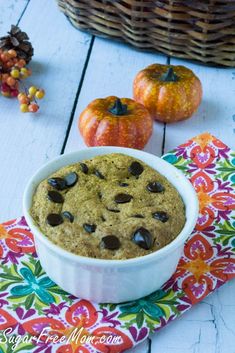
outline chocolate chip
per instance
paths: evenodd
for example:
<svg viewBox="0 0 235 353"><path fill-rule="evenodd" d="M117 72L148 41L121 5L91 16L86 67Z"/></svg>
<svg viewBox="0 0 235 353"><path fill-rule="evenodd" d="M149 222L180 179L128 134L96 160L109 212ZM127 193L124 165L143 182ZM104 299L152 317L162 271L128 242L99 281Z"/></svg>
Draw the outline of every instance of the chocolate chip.
<svg viewBox="0 0 235 353"><path fill-rule="evenodd" d="M74 216L68 211L64 211L62 214L64 217L70 221L70 223L73 223L74 219Z"/></svg>
<svg viewBox="0 0 235 353"><path fill-rule="evenodd" d="M54 213L52 213L48 215L46 220L49 225L53 227L57 226L63 223L63 219L61 215Z"/></svg>
<svg viewBox="0 0 235 353"><path fill-rule="evenodd" d="M56 203L62 203L64 202L64 198L63 197L59 192L55 191L53 191L49 190L48 193L48 199L53 202Z"/></svg>
<svg viewBox="0 0 235 353"><path fill-rule="evenodd" d="M67 187L71 187L75 185L78 179L78 174L77 176L76 172L72 172L70 173L67 175L66 175L64 179L65 179L66 185Z"/></svg>
<svg viewBox="0 0 235 353"><path fill-rule="evenodd" d="M91 224L86 223L82 225L84 226L83 227L86 232L91 233L95 232L96 228L96 225L95 224Z"/></svg>
<svg viewBox="0 0 235 353"><path fill-rule="evenodd" d="M153 218L160 221L164 223L168 221L169 217L167 213L163 211L158 211L153 213L152 214Z"/></svg>
<svg viewBox="0 0 235 353"><path fill-rule="evenodd" d="M104 223L106 220L104 216L101 216L101 219Z"/></svg>
<svg viewBox="0 0 235 353"><path fill-rule="evenodd" d="M88 168L86 164L81 162L80 164L82 172L85 174L88 174L89 169Z"/></svg>
<svg viewBox="0 0 235 353"><path fill-rule="evenodd" d="M116 195L115 198L115 202L119 204L127 203L130 202L133 197L131 195L123 193L120 193Z"/></svg>
<svg viewBox="0 0 235 353"><path fill-rule="evenodd" d="M130 217L139 218L146 218L144 216L140 214L137 214Z"/></svg>
<svg viewBox="0 0 235 353"><path fill-rule="evenodd" d="M48 180L48 184L54 188L58 190L64 190L66 187L66 183L64 179L59 177L52 177L54 178L49 178Z"/></svg>
<svg viewBox="0 0 235 353"><path fill-rule="evenodd" d="M106 209L111 212L118 213L120 212L120 210L107 208Z"/></svg>
<svg viewBox="0 0 235 353"><path fill-rule="evenodd" d="M108 236L103 237L100 244L102 248L105 248L111 250L115 250L119 249L121 245L120 241L116 236L112 235L108 235Z"/></svg>
<svg viewBox="0 0 235 353"><path fill-rule="evenodd" d="M147 185L146 189L147 187L147 190L153 193L159 193L164 191L165 190L164 186L160 183L156 181L157 182L151 182Z"/></svg>
<svg viewBox="0 0 235 353"><path fill-rule="evenodd" d="M144 169L142 165L139 162L135 161L133 162L132 162L128 169L131 174L135 176L137 176L141 175Z"/></svg>
<svg viewBox="0 0 235 353"><path fill-rule="evenodd" d="M98 192L98 195L99 199L102 199L102 193L100 192Z"/></svg>
<svg viewBox="0 0 235 353"><path fill-rule="evenodd" d="M97 177L101 179L105 179L105 178L101 172L99 170L95 169L94 173Z"/></svg>
<svg viewBox="0 0 235 353"><path fill-rule="evenodd" d="M142 227L139 227L134 233L132 237L132 241L137 245L142 248L146 250L148 250L152 248L154 242L151 233L146 229Z"/></svg>
<svg viewBox="0 0 235 353"><path fill-rule="evenodd" d="M124 187L130 186L129 185L129 184L124 182L120 182L119 185L119 186Z"/></svg>

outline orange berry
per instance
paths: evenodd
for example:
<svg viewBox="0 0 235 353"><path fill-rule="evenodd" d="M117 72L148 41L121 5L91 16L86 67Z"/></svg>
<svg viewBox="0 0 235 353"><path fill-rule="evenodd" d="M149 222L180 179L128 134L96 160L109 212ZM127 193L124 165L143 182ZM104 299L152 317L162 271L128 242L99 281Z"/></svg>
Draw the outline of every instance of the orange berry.
<svg viewBox="0 0 235 353"><path fill-rule="evenodd" d="M26 61L24 59L20 59L17 63L16 66L20 68L22 68L26 65Z"/></svg>
<svg viewBox="0 0 235 353"><path fill-rule="evenodd" d="M26 94L22 92L20 92L17 97L19 99L22 97L26 96Z"/></svg>
<svg viewBox="0 0 235 353"><path fill-rule="evenodd" d="M7 62L11 57L10 56L7 52L3 52L1 55L1 59L3 62Z"/></svg>
<svg viewBox="0 0 235 353"><path fill-rule="evenodd" d="M27 106L30 102L28 98L25 93L21 92L22 93L19 93L17 97L20 103L23 104L27 104Z"/></svg>
<svg viewBox="0 0 235 353"><path fill-rule="evenodd" d="M27 104L27 106L30 102L30 101L26 95L25 97L21 97L19 100L20 103L23 104Z"/></svg>
<svg viewBox="0 0 235 353"><path fill-rule="evenodd" d="M14 86L16 82L16 80L12 77L8 77L6 81L6 83L10 86Z"/></svg>
<svg viewBox="0 0 235 353"><path fill-rule="evenodd" d="M36 103L31 103L28 108L29 108L29 111L34 113L38 111L39 107Z"/></svg>
<svg viewBox="0 0 235 353"><path fill-rule="evenodd" d="M14 62L11 60L7 61L6 64L7 68L10 68L14 66Z"/></svg>
<svg viewBox="0 0 235 353"><path fill-rule="evenodd" d="M9 51L8 49L8 53L12 58L16 58L17 57L17 53L14 49L10 49Z"/></svg>

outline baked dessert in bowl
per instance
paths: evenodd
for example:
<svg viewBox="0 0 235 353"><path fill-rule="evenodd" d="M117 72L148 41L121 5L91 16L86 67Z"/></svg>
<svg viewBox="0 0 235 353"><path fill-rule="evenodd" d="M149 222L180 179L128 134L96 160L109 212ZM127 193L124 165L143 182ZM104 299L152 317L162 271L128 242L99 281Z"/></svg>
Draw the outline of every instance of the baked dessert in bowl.
<svg viewBox="0 0 235 353"><path fill-rule="evenodd" d="M142 161L128 155L117 153L113 153L99 156L63 167L45 179L39 184L33 197L33 202L30 212L34 220L42 232L55 244L77 255L85 256L102 259L115 259L124 260L149 254L163 247L172 241L181 231L185 222L185 213L184 204L180 195L173 185L162 175Z"/></svg>
<svg viewBox="0 0 235 353"><path fill-rule="evenodd" d="M184 242L193 229L197 219L198 203L196 194L189 181L174 167L163 160L146 152L118 147L95 147L61 156L48 163L33 176L25 190L23 204L25 217L35 237L36 248L43 267L50 277L65 290L77 296L98 302L119 302L137 299L159 288L174 272L183 249Z"/></svg>

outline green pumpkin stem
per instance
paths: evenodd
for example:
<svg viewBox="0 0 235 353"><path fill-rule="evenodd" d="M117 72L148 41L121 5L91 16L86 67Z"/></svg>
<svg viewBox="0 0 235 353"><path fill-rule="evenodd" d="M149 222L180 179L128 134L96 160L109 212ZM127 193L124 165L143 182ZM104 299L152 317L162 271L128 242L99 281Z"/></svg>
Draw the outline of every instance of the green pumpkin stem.
<svg viewBox="0 0 235 353"><path fill-rule="evenodd" d="M179 78L174 72L173 68L171 67L170 66L167 70L167 72L163 74L162 75L160 78L161 81L166 82L176 82L180 79Z"/></svg>
<svg viewBox="0 0 235 353"><path fill-rule="evenodd" d="M116 100L113 106L113 107L108 111L114 115L119 116L126 115L127 113L127 106L126 104L122 104L121 100L118 98L116 98Z"/></svg>

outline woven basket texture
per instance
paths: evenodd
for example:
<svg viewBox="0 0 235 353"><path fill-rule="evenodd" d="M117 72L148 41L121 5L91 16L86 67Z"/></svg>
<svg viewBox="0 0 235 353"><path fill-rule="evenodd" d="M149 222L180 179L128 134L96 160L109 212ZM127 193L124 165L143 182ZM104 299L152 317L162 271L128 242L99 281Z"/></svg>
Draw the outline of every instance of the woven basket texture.
<svg viewBox="0 0 235 353"><path fill-rule="evenodd" d="M57 0L59 7L69 18L73 25L84 30L96 35L110 37L124 41L140 49L149 50L154 50L175 57L201 61L206 64L220 65L234 67L235 65L235 1L227 0L222 0L218 1L214 0Z"/></svg>

